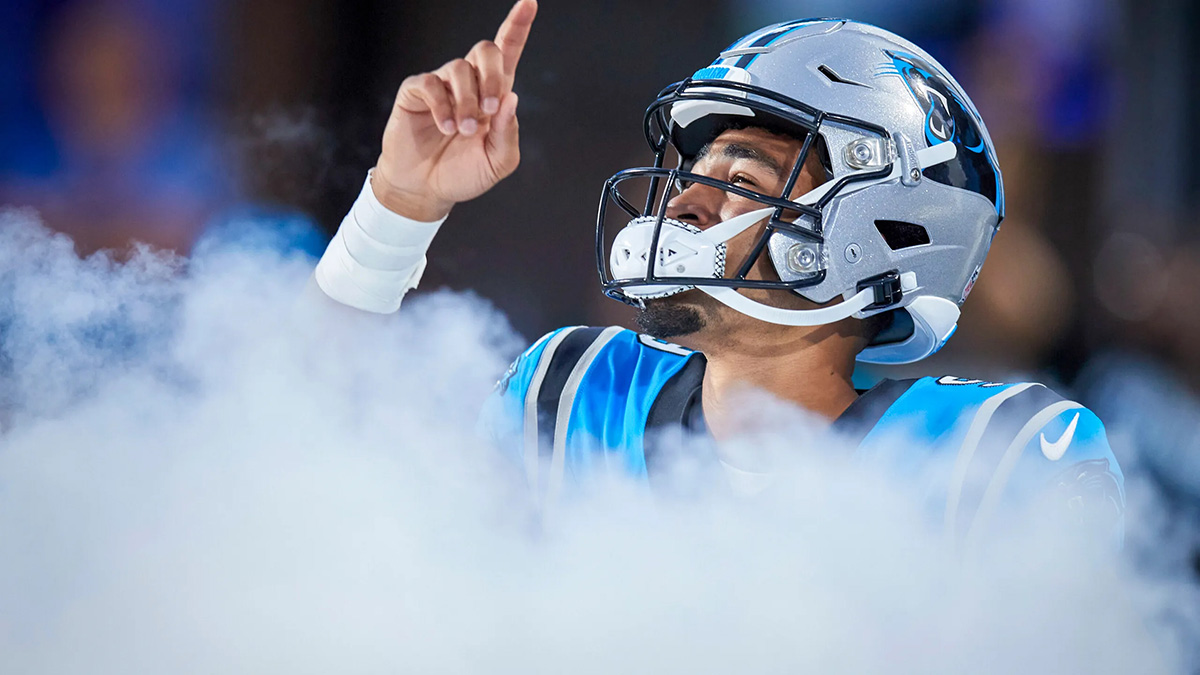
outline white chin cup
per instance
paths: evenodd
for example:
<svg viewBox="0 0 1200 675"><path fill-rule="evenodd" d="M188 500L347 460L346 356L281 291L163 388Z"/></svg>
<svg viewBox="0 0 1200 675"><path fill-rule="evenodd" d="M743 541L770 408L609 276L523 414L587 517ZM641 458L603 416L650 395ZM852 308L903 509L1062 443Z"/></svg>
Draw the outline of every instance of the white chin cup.
<svg viewBox="0 0 1200 675"><path fill-rule="evenodd" d="M726 256L726 242L771 215L774 209L769 207L743 214L717 224L705 230L681 221L663 217L653 274L657 278L685 277L702 278L722 278L725 272ZM632 220L618 233L610 252L610 265L613 278L618 280L647 278L651 248L657 216L642 216ZM620 291L629 298L650 299L666 297L695 288L691 285L654 284L625 287Z"/></svg>

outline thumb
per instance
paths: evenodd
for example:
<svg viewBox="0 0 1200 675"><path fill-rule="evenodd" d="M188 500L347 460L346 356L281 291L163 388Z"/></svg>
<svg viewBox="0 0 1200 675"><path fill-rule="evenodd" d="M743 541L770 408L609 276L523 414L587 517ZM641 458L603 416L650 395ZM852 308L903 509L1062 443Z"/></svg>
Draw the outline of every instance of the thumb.
<svg viewBox="0 0 1200 675"><path fill-rule="evenodd" d="M519 144L519 124L516 116L518 97L514 91L505 95L493 120L486 142L487 153L499 176L504 178L516 169L520 159Z"/></svg>

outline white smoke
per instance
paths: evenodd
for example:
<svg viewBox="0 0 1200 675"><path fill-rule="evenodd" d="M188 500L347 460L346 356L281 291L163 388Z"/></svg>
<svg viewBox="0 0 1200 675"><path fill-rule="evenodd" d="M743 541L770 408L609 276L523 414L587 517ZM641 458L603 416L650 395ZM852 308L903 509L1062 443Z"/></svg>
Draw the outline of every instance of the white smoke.
<svg viewBox="0 0 1200 675"><path fill-rule="evenodd" d="M2 673L137 673L986 672L1176 672L1193 646L1195 589L1176 571L1150 576L1032 528L965 559L950 554L907 489L880 474L830 459L838 453L796 453L806 428L801 418L741 441L755 452L785 458L772 489L753 500L699 491L666 497L611 476L574 495L546 522L532 510L516 467L474 435L475 412L522 343L490 305L474 296L439 292L411 298L393 319L317 310L299 301L313 262L247 246L210 244L187 262L145 250L123 265L100 255L79 261L67 240L47 234L28 213L0 213L0 665Z"/></svg>

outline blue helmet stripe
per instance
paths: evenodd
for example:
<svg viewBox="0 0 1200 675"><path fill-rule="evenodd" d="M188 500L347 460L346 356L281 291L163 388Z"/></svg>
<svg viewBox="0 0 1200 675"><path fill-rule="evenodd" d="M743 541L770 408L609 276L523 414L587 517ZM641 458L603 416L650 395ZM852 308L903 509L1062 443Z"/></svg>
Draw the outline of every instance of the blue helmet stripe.
<svg viewBox="0 0 1200 675"><path fill-rule="evenodd" d="M813 24L834 21L833 19L804 19L777 25L769 32L764 34L752 44L744 47L766 47L778 41L787 35L799 29ZM743 55L735 64L735 67L746 68L756 60L760 54Z"/></svg>

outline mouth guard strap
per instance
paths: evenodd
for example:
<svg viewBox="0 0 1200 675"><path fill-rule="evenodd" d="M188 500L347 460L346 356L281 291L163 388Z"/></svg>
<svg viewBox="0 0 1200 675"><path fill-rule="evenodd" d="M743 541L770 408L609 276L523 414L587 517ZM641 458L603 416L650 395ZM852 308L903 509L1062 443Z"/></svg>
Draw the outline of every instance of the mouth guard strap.
<svg viewBox="0 0 1200 675"><path fill-rule="evenodd" d="M874 291L871 287L864 289L849 299L835 305L809 310L789 310L772 307L754 301L740 294L734 288L697 286L697 289L709 295L720 302L741 313L774 324L790 326L816 326L830 324L849 317L862 310L874 302Z"/></svg>
<svg viewBox="0 0 1200 675"><path fill-rule="evenodd" d="M916 157L921 169L926 169L936 165L944 163L954 159L957 155L957 147L952 141L946 141L941 143L915 151Z"/></svg>
<svg viewBox="0 0 1200 675"><path fill-rule="evenodd" d="M953 160L957 155L957 147L953 142L947 141L919 150L915 152L918 167L922 170ZM831 179L795 199L795 203L811 206L815 205L837 184L837 180ZM848 185L843 190L844 194L856 191L897 178L900 174L902 167L897 161L891 174L882 178ZM868 169L850 174L869 173Z"/></svg>
<svg viewBox="0 0 1200 675"><path fill-rule="evenodd" d="M724 243L746 230L773 213L775 207L767 207L736 216L711 227L701 233L703 237L716 244Z"/></svg>

